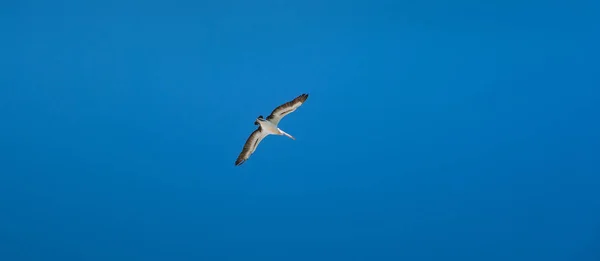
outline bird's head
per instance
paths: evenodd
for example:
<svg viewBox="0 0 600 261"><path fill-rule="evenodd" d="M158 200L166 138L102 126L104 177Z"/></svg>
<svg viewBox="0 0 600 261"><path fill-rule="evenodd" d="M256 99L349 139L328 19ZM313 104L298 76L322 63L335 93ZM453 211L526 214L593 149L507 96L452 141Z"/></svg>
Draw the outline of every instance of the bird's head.
<svg viewBox="0 0 600 261"><path fill-rule="evenodd" d="M257 125L259 125L259 121L263 121L264 120L262 115L259 115L254 124Z"/></svg>

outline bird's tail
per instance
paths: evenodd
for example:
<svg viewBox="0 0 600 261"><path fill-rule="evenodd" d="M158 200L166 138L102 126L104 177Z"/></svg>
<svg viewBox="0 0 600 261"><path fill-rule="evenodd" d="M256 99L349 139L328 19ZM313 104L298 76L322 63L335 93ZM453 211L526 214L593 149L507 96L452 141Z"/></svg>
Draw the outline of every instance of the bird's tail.
<svg viewBox="0 0 600 261"><path fill-rule="evenodd" d="M280 130L282 133L284 135L294 140L295 140L295 138L289 134L281 130Z"/></svg>

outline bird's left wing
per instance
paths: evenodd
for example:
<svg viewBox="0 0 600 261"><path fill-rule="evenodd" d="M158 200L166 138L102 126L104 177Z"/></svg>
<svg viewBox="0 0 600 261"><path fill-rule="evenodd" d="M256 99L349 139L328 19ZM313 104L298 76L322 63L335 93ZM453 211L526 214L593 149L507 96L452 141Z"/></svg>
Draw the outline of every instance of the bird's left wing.
<svg viewBox="0 0 600 261"><path fill-rule="evenodd" d="M235 162L235 165L238 166L245 162L256 149L258 145L262 140L263 138L267 136L267 133L259 126L248 138L241 152Z"/></svg>

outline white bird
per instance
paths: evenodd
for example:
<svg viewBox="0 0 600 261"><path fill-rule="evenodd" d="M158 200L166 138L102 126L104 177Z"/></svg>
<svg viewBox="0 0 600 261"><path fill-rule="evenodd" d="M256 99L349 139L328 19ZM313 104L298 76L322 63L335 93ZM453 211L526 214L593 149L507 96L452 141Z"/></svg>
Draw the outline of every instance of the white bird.
<svg viewBox="0 0 600 261"><path fill-rule="evenodd" d="M308 97L308 94L303 94L290 101L285 103L275 108L269 116L265 120L261 114L254 122L254 124L259 126L248 138L241 152L235 162L235 165L238 166L245 162L254 152L261 141L267 136L271 134L276 135L284 135L294 140L296 139L289 134L278 128L278 124L282 118L294 111L304 103Z"/></svg>

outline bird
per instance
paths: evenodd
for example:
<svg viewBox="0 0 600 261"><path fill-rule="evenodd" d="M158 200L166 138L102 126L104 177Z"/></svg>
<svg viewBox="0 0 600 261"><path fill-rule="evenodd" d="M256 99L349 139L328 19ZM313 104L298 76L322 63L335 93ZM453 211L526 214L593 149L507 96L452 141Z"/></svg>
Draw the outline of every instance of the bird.
<svg viewBox="0 0 600 261"><path fill-rule="evenodd" d="M308 93L304 93L291 100L275 108L266 119L260 114L255 120L254 125L258 125L257 129L253 131L246 141L241 152L235 162L235 166L238 166L244 163L254 152L261 141L268 135L284 135L294 140L296 139L291 135L280 129L278 125L282 118L293 112L305 102L308 97Z"/></svg>

